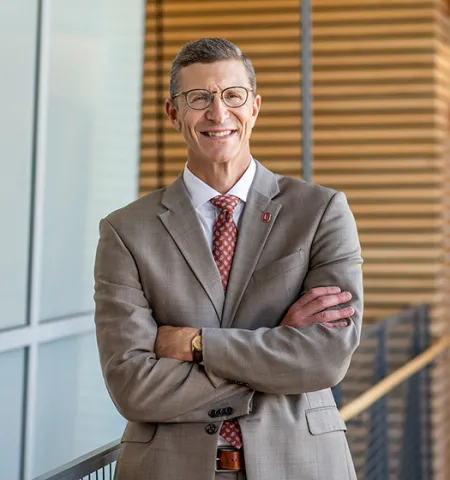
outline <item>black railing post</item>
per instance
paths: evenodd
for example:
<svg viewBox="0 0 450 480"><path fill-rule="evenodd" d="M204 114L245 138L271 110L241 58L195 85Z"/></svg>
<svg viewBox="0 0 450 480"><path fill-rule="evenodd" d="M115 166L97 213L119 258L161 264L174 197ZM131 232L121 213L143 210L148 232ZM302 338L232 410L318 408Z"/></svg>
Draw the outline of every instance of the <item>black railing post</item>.
<svg viewBox="0 0 450 480"><path fill-rule="evenodd" d="M421 406L421 378L420 371L407 379L403 391L404 395L402 400L404 404L403 433L402 431L400 462L397 478L399 480L409 480L413 478L418 478L423 479L421 473L422 441L421 437L422 433L421 427L423 410ZM422 324L423 319L420 311L418 312L413 312L413 332L411 340L410 358L417 356L422 350Z"/></svg>
<svg viewBox="0 0 450 480"><path fill-rule="evenodd" d="M431 447L432 443L431 434L431 390L430 367L426 366L420 373L419 389L419 396L421 404L421 423L419 427L421 431L421 441L420 445L421 453L421 479L428 480L432 478L432 454ZM431 345L430 322L430 309L429 305L424 305L416 312L416 317L420 327L420 353L427 349Z"/></svg>
<svg viewBox="0 0 450 480"><path fill-rule="evenodd" d="M371 479L375 480L388 479L389 464L388 447L388 431L387 418L388 412L387 397L384 396L373 404L370 410L370 429L364 468L365 472L364 478L367 480ZM378 334L378 345L377 354L374 365L374 383L378 383L382 379L386 377L388 371L387 358L387 339L385 322L381 322Z"/></svg>

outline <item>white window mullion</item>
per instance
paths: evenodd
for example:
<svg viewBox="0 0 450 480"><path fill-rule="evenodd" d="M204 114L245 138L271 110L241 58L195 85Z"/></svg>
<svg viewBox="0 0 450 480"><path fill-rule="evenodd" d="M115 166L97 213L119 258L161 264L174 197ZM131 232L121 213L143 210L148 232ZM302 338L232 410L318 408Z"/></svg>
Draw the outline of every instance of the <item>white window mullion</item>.
<svg viewBox="0 0 450 480"><path fill-rule="evenodd" d="M93 312L89 313L71 316L70 318L62 318L39 324L36 329L29 325L13 329L0 333L0 353L29 347L35 343L38 344L55 340L70 336L87 334L94 331L94 327Z"/></svg>
<svg viewBox="0 0 450 480"><path fill-rule="evenodd" d="M8 351L25 348L29 346L32 342L32 336L33 332L31 327L27 325L27 326L11 329L0 333L0 354Z"/></svg>
<svg viewBox="0 0 450 480"><path fill-rule="evenodd" d="M31 480L33 476L34 459L33 454L33 445L36 409L38 354L38 334L40 315L41 279L44 207L47 113L48 104L49 52L50 12L50 0L40 0L40 23L38 27L39 49L37 53L36 72L37 85L36 92L37 97L36 101L35 128L35 180L33 206L32 254L31 262L30 307L29 327L31 331L31 342L28 348L27 363L25 421L24 460L24 480Z"/></svg>

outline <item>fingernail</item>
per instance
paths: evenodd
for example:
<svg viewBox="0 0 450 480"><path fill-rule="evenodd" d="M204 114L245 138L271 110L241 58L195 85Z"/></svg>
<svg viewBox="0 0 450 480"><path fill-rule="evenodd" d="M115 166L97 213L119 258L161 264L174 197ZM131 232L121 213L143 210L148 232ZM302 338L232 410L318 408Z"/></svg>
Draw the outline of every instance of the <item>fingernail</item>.
<svg viewBox="0 0 450 480"><path fill-rule="evenodd" d="M342 290L338 287L332 287L332 293L340 293L341 291Z"/></svg>

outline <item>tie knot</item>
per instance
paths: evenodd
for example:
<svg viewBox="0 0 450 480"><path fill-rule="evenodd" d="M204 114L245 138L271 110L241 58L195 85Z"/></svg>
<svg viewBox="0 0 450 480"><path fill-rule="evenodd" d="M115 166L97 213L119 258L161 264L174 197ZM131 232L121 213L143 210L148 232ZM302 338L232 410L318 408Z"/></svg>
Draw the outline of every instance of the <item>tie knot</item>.
<svg viewBox="0 0 450 480"><path fill-rule="evenodd" d="M235 208L239 202L239 198L235 196L231 195L218 195L210 200L211 203L215 206L221 210L229 211L229 212L233 213Z"/></svg>

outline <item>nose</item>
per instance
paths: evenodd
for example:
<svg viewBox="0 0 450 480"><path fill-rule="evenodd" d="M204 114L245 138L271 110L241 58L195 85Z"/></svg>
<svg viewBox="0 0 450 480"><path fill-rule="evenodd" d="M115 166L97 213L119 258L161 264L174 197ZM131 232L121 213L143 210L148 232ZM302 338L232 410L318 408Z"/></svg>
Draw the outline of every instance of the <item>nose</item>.
<svg viewBox="0 0 450 480"><path fill-rule="evenodd" d="M219 94L214 94L211 103L207 109L206 115L208 120L211 120L218 125L223 124L229 115L228 107L224 104Z"/></svg>

